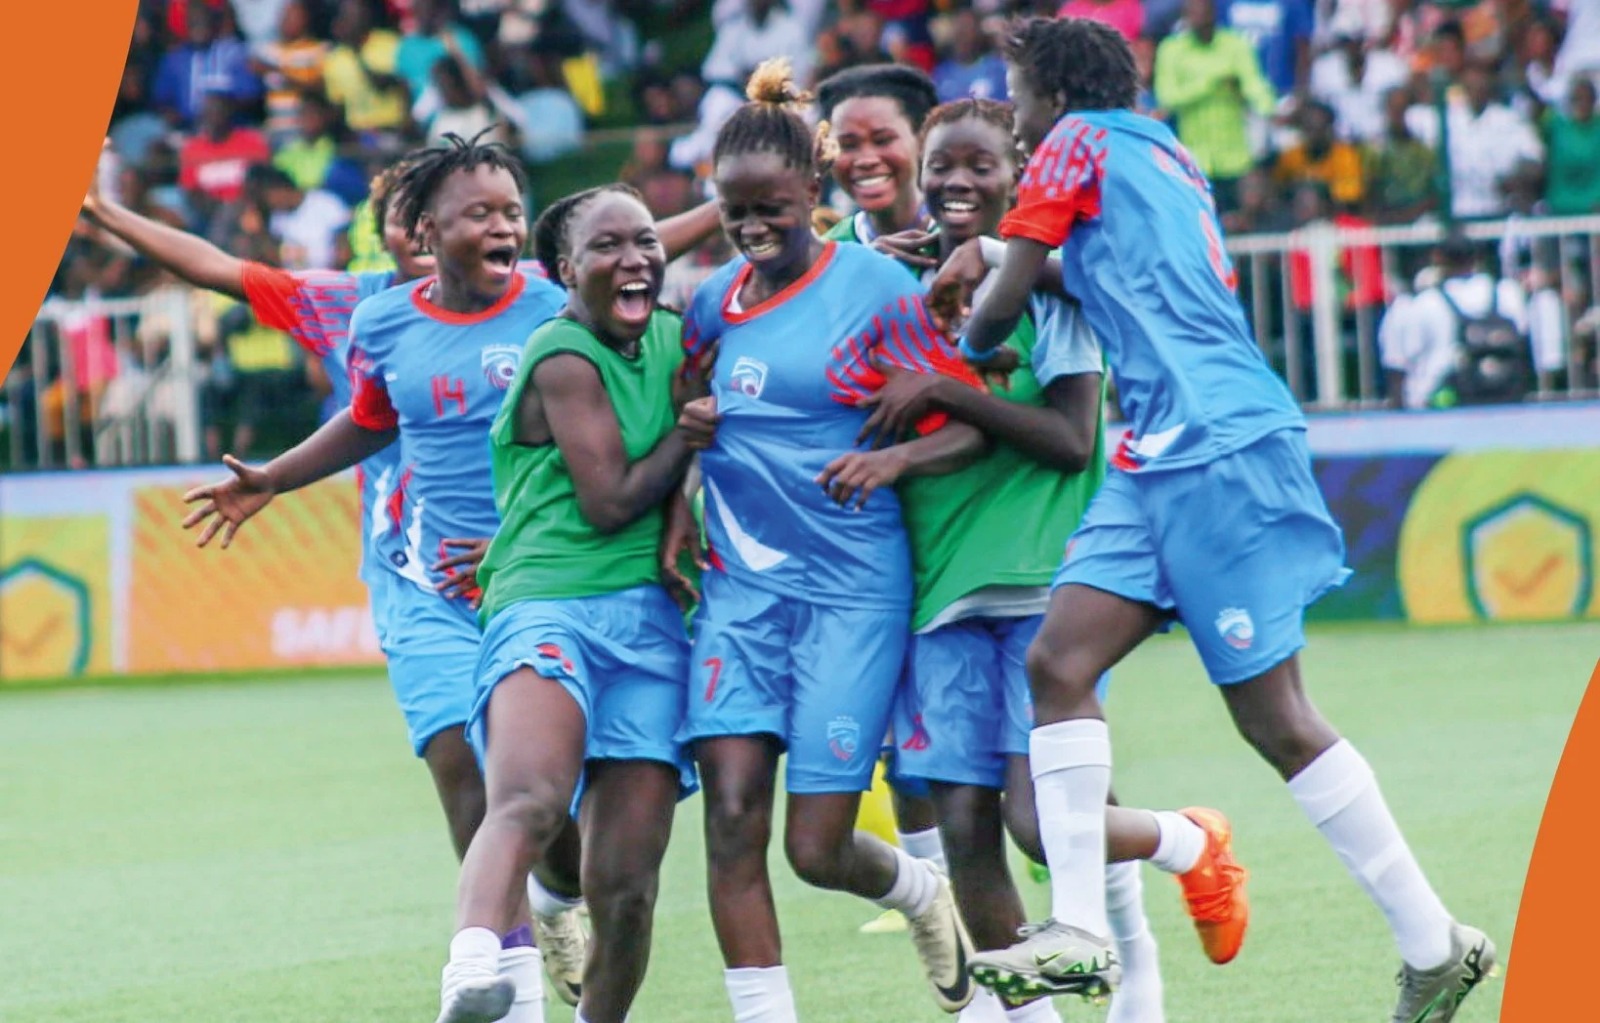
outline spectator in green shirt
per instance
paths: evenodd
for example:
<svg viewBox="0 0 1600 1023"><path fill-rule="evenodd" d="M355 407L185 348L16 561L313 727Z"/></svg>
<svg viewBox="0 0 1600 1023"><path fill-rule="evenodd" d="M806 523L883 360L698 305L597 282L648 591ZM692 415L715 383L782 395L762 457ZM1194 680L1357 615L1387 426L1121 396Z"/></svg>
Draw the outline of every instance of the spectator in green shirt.
<svg viewBox="0 0 1600 1023"><path fill-rule="evenodd" d="M1254 47L1244 35L1217 27L1215 0L1186 0L1185 29L1166 38L1156 50L1154 89L1158 105L1175 115L1178 137L1211 181L1220 208L1231 209L1238 179L1252 167L1254 160L1247 132L1247 112L1269 115L1277 102L1274 91L1263 75Z"/></svg>
<svg viewBox="0 0 1600 1023"><path fill-rule="evenodd" d="M1600 212L1600 174L1595 169L1600 166L1600 118L1596 118L1596 88L1594 82L1585 77L1576 77L1570 89L1567 115L1552 110L1546 117L1545 134L1548 156L1546 202L1551 215L1582 215Z"/></svg>

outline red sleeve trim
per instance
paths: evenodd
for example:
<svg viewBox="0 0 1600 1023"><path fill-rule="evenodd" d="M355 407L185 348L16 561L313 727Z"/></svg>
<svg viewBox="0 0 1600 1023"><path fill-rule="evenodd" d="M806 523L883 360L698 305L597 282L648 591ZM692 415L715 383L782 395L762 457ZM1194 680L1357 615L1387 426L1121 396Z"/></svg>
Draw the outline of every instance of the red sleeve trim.
<svg viewBox="0 0 1600 1023"><path fill-rule="evenodd" d="M245 261L241 274L243 291L251 310L262 325L274 329L292 332L300 320L291 302L301 287L299 280L290 272L253 261Z"/></svg>
<svg viewBox="0 0 1600 1023"><path fill-rule="evenodd" d="M371 378L361 374L354 374L354 390L351 406L351 418L359 427L376 432L385 432L398 428L399 417L391 402L386 389Z"/></svg>

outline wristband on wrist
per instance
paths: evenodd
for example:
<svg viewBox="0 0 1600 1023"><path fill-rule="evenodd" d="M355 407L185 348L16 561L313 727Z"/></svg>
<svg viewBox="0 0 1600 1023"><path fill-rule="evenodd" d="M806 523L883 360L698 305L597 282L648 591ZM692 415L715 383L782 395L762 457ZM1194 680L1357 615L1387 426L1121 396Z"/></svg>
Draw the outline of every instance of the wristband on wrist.
<svg viewBox="0 0 1600 1023"><path fill-rule="evenodd" d="M992 361L998 352L998 348L980 352L972 348L966 336L962 336L957 344L960 352L969 362L978 363L986 363Z"/></svg>

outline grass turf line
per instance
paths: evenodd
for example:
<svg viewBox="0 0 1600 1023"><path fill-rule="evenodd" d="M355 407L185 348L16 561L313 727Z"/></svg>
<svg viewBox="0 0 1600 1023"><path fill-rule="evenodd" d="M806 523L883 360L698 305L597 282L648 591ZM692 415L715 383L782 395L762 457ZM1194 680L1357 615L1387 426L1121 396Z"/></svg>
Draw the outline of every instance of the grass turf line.
<svg viewBox="0 0 1600 1023"><path fill-rule="evenodd" d="M436 1011L438 974L451 928L455 867L426 774L408 755L402 725L379 675L318 676L294 682L23 690L0 695L0 883L0 1019L140 1023L199 1017L244 1022L430 1020ZM1461 918L1487 928L1508 956L1517 902L1547 789L1600 642L1600 626L1431 630L1319 628L1305 659L1312 696L1376 767L1387 798L1446 903ZM1170 1023L1226 1018L1236 1021L1383 1019L1392 1006L1395 956L1385 928L1268 769L1237 739L1185 641L1152 642L1115 673L1109 702L1119 795L1130 805L1217 805L1235 820L1239 855L1252 870L1253 930L1239 961L1219 969L1203 960L1172 882L1146 869L1146 900L1162 951ZM774 868L790 968L803 1020L903 1023L949 1019L932 1006L905 935L861 936L855 930L876 908L845 896L813 892L795 881L775 849ZM633 1017L640 1023L728 1020L719 960L705 910L699 800L683 804L665 870L650 975ZM1485 1023L1498 1017L1500 982L1466 1004L1460 1023ZM1042 914L1047 894L1017 870L1031 912ZM1063 1003L1072 1020L1099 1020L1099 1011ZM569 1021L570 1010L553 1003L550 1019Z"/></svg>

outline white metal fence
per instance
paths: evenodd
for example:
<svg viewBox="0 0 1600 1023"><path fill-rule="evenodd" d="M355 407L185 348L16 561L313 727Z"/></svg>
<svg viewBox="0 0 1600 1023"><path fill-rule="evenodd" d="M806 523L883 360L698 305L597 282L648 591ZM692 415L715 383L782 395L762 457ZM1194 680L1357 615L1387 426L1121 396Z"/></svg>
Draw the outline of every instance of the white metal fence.
<svg viewBox="0 0 1600 1023"><path fill-rule="evenodd" d="M189 290L172 287L140 299L49 301L40 309L18 361L0 390L10 468L193 463L202 458L201 370ZM1309 410L1344 411L1378 407L1387 401L1379 338L1382 319L1392 300L1409 292L1444 230L1439 224L1350 229L1323 221L1289 233L1237 236L1227 242L1238 272L1240 295L1260 346ZM1600 216L1576 218L1529 218L1470 224L1462 230L1483 244L1501 278L1524 279L1533 270L1535 288L1549 292L1535 345L1559 352L1546 360L1533 401L1600 396L1593 333L1575 329L1581 319L1600 320Z"/></svg>
<svg viewBox="0 0 1600 1023"><path fill-rule="evenodd" d="M1312 411L1338 411L1377 407L1386 402L1378 327L1396 297L1413 292L1415 277L1428 266L1433 246L1443 238L1446 229L1433 221L1398 227L1341 227L1325 220L1289 233L1237 236L1226 243L1238 271L1240 293L1259 343L1298 397ZM1462 225L1464 235L1484 244L1489 269L1505 279L1534 283L1529 299L1547 314L1533 324L1535 347L1560 351L1540 375L1534 400L1595 397L1597 388L1592 339L1574 328L1597 303L1596 283L1600 280L1600 216L1560 218L1516 218Z"/></svg>
<svg viewBox="0 0 1600 1023"><path fill-rule="evenodd" d="M8 464L13 468L36 468L194 463L201 457L200 377L188 289L168 288L137 299L63 301L51 298L40 310L3 389Z"/></svg>

